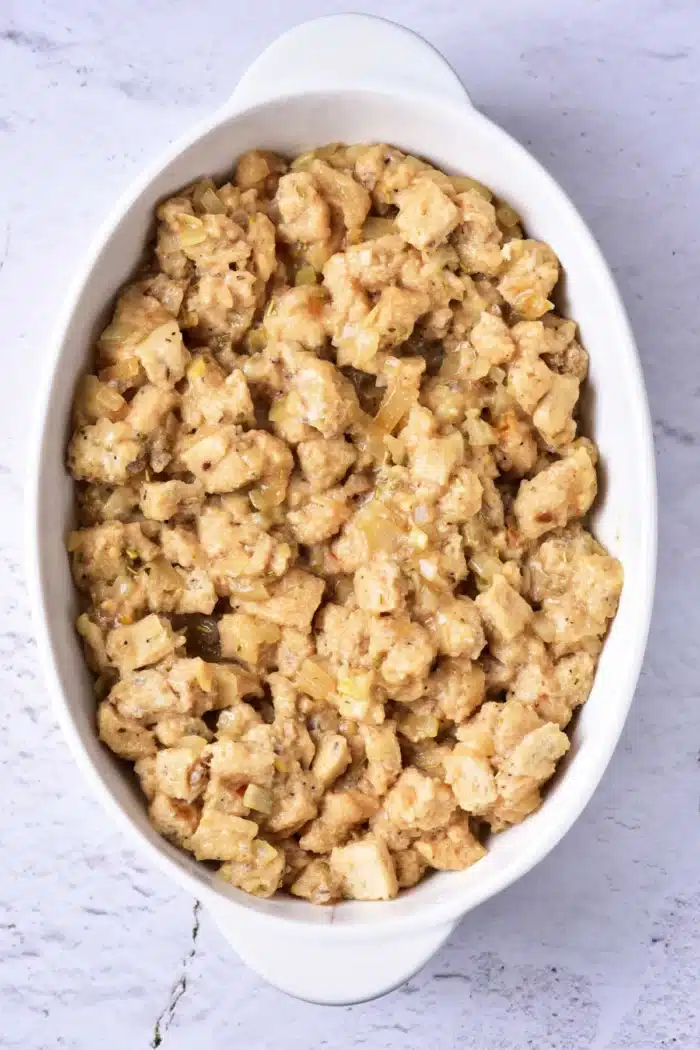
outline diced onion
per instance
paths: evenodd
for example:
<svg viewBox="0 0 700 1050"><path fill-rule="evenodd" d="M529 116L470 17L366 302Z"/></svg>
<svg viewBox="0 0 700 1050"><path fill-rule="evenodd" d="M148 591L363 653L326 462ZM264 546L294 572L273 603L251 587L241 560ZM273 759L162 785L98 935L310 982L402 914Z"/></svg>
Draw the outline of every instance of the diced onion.
<svg viewBox="0 0 700 1050"><path fill-rule="evenodd" d="M138 503L138 497L134 490L128 486L119 486L114 488L102 506L102 513L104 520L116 518L121 518L128 514Z"/></svg>
<svg viewBox="0 0 700 1050"><path fill-rule="evenodd" d="M316 700L326 700L336 689L336 683L333 677L318 663L307 658L302 664L297 675L296 684L299 689Z"/></svg>
<svg viewBox="0 0 700 1050"><path fill-rule="evenodd" d="M417 402L418 398L418 390L416 385L409 386L404 380L404 373L399 369L391 380L386 394L374 419L375 425L386 431L391 433Z"/></svg>
<svg viewBox="0 0 700 1050"><path fill-rule="evenodd" d="M274 862L278 855L278 850L270 843L261 839L255 839L252 844L252 848L254 856L254 861L256 865L268 865Z"/></svg>
<svg viewBox="0 0 700 1050"><path fill-rule="evenodd" d="M209 187L202 193L200 200L201 205L206 212L214 214L224 214L226 210L220 198L213 188Z"/></svg>
<svg viewBox="0 0 700 1050"><path fill-rule="evenodd" d="M414 743L418 742L425 739L434 739L438 734L440 726L437 717L433 715L416 713L411 712L400 719L399 726L401 734Z"/></svg>
<svg viewBox="0 0 700 1050"><path fill-rule="evenodd" d="M205 374L207 369L207 364L205 358L201 356L197 356L191 363L187 370L187 376L189 380L202 378Z"/></svg>
<svg viewBox="0 0 700 1050"><path fill-rule="evenodd" d="M362 411L358 410L355 417L352 433L354 442L361 451L369 453L374 459L381 463L385 460L386 453L384 441L387 432L378 426L373 418Z"/></svg>
<svg viewBox="0 0 700 1050"><path fill-rule="evenodd" d="M384 236L397 233L397 228L393 219L377 216L371 216L365 222L362 229L362 235L364 240L369 241Z"/></svg>
<svg viewBox="0 0 700 1050"><path fill-rule="evenodd" d="M500 203L496 210L496 217L500 225L509 229L516 226L520 223L520 217L516 211L508 204Z"/></svg>
<svg viewBox="0 0 700 1050"><path fill-rule="evenodd" d="M95 388L95 399L96 405L104 411L104 414L109 414L113 417L117 416L124 408L126 403L122 397L116 390L105 384L99 384L99 389Z"/></svg>
<svg viewBox="0 0 700 1050"><path fill-rule="evenodd" d="M248 346L251 352L256 353L262 351L267 344L267 336L264 328L260 326L250 330L247 335L246 340Z"/></svg>
<svg viewBox="0 0 700 1050"><path fill-rule="evenodd" d="M476 192L489 202L492 198L492 193L484 185L469 177L465 176L451 176L449 180L456 192L460 193L472 190Z"/></svg>
<svg viewBox="0 0 700 1050"><path fill-rule="evenodd" d="M271 422L278 424L283 424L286 418L287 406L286 398L282 397L274 401L269 410L268 415Z"/></svg>
<svg viewBox="0 0 700 1050"><path fill-rule="evenodd" d="M140 363L136 357L132 356L118 361L112 365L102 369L99 373L99 379L106 384L125 387L132 384L139 377L140 371Z"/></svg>
<svg viewBox="0 0 700 1050"><path fill-rule="evenodd" d="M481 551L475 550L469 560L469 567L476 576L489 586L495 576L502 573L503 566L499 558L492 554L485 551Z"/></svg>
<svg viewBox="0 0 700 1050"><path fill-rule="evenodd" d="M339 694L362 702L371 700L371 693L374 677L373 672L356 672L339 678L337 689Z"/></svg>
<svg viewBox="0 0 700 1050"><path fill-rule="evenodd" d="M434 581L438 575L438 567L435 558L421 558L418 563L420 572L424 579L430 581Z"/></svg>
<svg viewBox="0 0 700 1050"><path fill-rule="evenodd" d="M203 229L203 223L201 219L186 212L180 212L174 216L174 224L184 230L199 230Z"/></svg>
<svg viewBox="0 0 700 1050"><path fill-rule="evenodd" d="M273 806L273 798L271 792L252 783L247 786L243 796L243 802L245 806L262 813L269 814Z"/></svg>
<svg viewBox="0 0 700 1050"><path fill-rule="evenodd" d="M429 542L429 536L423 531L416 528L412 528L409 533L407 539L408 544L418 550L425 550Z"/></svg>
<svg viewBox="0 0 700 1050"><path fill-rule="evenodd" d="M301 287L311 285L315 285L317 282L317 271L309 264L303 264L296 273L294 282L296 287Z"/></svg>
<svg viewBox="0 0 700 1050"><path fill-rule="evenodd" d="M315 271L320 272L332 253L328 246L328 242L322 241L318 241L308 246L305 251L305 256L310 265L314 268Z"/></svg>
<svg viewBox="0 0 700 1050"><path fill-rule="evenodd" d="M261 601L269 598L269 592L265 586L260 580L241 578L232 579L229 577L227 581L231 595L237 598L253 601Z"/></svg>
<svg viewBox="0 0 700 1050"><path fill-rule="evenodd" d="M344 148L341 142L331 143L300 155L291 163L291 171L298 171L307 170L315 159L323 159L330 162L336 152Z"/></svg>
<svg viewBox="0 0 700 1050"><path fill-rule="evenodd" d="M279 628L275 625L250 617L246 617L250 622L246 624L245 628L241 627L236 633L234 640L237 656L245 662L253 665L257 663L261 645L277 643L281 636Z"/></svg>
<svg viewBox="0 0 700 1050"><path fill-rule="evenodd" d="M85 375L80 383L76 399L76 408L83 411L92 421L105 417L115 422L126 411L126 403L115 387L101 381L95 375Z"/></svg>
<svg viewBox="0 0 700 1050"><path fill-rule="evenodd" d="M385 445L395 465L399 465L404 462L406 454L406 447L403 441L394 437L390 434L386 434L383 439Z"/></svg>
<svg viewBox="0 0 700 1050"><path fill-rule="evenodd" d="M182 197L190 196L192 202L195 207L199 207L202 195L206 189L216 189L215 184L212 178L208 177L204 177L186 187L181 193Z"/></svg>
<svg viewBox="0 0 700 1050"><path fill-rule="evenodd" d="M302 171L307 169L315 158L315 153L311 151L300 155L293 160L290 170L295 171Z"/></svg>
<svg viewBox="0 0 700 1050"><path fill-rule="evenodd" d="M269 512L279 506L285 499L287 488L287 476L282 474L272 475L250 491L249 498L255 509L262 513Z"/></svg>
<svg viewBox="0 0 700 1050"><path fill-rule="evenodd" d="M403 530L397 523L389 508L379 500L375 498L365 505L357 514L354 520L356 525L364 534L369 550L371 554L383 551L387 552L393 550L403 534Z"/></svg>
<svg viewBox="0 0 700 1050"><path fill-rule="evenodd" d="M234 580L239 577L246 577L250 564L250 556L243 550L239 549L230 551L225 556L224 570L223 570L230 585L234 584Z"/></svg>
<svg viewBox="0 0 700 1050"><path fill-rule="evenodd" d="M115 320L105 328L99 338L98 343L100 350L105 353L108 357L114 354L124 345L128 345L134 341L134 336L139 334L139 330L137 325L133 321Z"/></svg>
<svg viewBox="0 0 700 1050"><path fill-rule="evenodd" d="M339 712L345 719L376 725L381 724L385 717L385 709L382 703L354 699L347 696L339 695L336 698L336 705Z"/></svg>
<svg viewBox="0 0 700 1050"><path fill-rule="evenodd" d="M201 243L207 239L207 235L203 221L195 216L184 213L179 213L175 218L175 224L179 241L183 247L191 247Z"/></svg>

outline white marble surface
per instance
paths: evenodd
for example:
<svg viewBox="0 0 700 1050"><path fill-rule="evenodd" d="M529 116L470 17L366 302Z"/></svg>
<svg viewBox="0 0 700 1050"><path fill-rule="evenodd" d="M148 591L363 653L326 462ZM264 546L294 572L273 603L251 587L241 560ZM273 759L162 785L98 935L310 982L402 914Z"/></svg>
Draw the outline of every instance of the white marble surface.
<svg viewBox="0 0 700 1050"><path fill-rule="evenodd" d="M271 37L295 21L345 6L332 0L244 3L240 0L0 0L0 307L3 380L0 386L0 681L2 690L0 752L0 1046L25 1050L146 1050L161 1038L165 1050L237 1046L250 1050L368 1047L372 1050L459 1046L481 1050L690 1050L700 1044L700 850L698 846L698 553L700 549L700 383L698 266L700 171L697 101L700 84L700 9L695 0L528 1L387 0L368 9L400 19L425 34L455 64L477 104L531 148L570 192L598 236L620 282L638 337L655 420L661 503L661 551L658 594L649 651L633 712L610 770L587 812L559 848L532 874L466 919L447 947L409 984L378 1003L339 1010L300 1004L265 986L236 960L207 916L132 851L90 798L57 731L38 672L23 580L21 497L27 420L49 328L76 263L117 191L168 141L223 100L246 65Z"/></svg>

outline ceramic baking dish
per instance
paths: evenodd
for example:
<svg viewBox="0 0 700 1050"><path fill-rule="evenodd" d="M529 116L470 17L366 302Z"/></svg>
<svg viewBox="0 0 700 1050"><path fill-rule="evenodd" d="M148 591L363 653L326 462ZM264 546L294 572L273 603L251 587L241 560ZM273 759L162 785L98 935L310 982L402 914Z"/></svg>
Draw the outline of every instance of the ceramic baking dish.
<svg viewBox="0 0 700 1050"><path fill-rule="evenodd" d="M406 29L369 16L342 15L306 23L277 40L245 74L227 105L180 141L144 173L118 203L84 261L52 343L29 482L29 577L41 656L59 720L91 788L160 867L204 903L241 957L264 978L295 996L322 1003L352 1003L384 993L408 978L435 952L466 913L528 871L549 852L576 820L599 782L620 735L640 671L652 606L656 539L656 502L652 439L645 390L631 331L608 267L589 231L562 190L524 148L473 108L459 80L435 50ZM347 902L325 910L294 899L259 900L230 887L157 835L148 822L143 801L122 767L96 739L94 697L73 625L76 603L63 541L72 519L72 484L63 464L73 389L111 300L141 258L156 202L201 175L228 173L240 153L260 145L291 156L332 140L385 141L430 159L437 167L474 176L521 212L527 232L552 244L566 271L564 311L576 318L590 356L589 425L602 454L603 482L594 522L595 534L624 565L625 583L619 610L603 652L591 696L576 722L571 750L540 811L494 840L486 858L465 872L434 875L396 900L382 903Z"/></svg>

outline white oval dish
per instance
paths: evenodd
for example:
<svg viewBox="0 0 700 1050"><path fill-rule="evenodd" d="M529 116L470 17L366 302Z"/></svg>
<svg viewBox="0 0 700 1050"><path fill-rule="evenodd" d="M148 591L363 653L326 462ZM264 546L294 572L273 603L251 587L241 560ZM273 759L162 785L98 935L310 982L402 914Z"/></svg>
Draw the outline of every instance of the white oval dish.
<svg viewBox="0 0 700 1050"><path fill-rule="evenodd" d="M60 724L93 791L162 868L208 907L240 956L263 977L294 996L321 1003L353 1003L385 993L412 975L438 949L464 914L527 872L551 850L578 817L599 782L620 735L641 668L652 606L656 552L656 493L651 429L642 375L631 331L611 274L593 238L566 195L526 150L472 107L454 72L429 45L402 27L366 15L340 15L306 23L282 37L262 55L243 78L228 105L168 150L124 195L100 231L80 271L53 340L28 482L28 574L40 653ZM594 533L624 565L625 583L619 609L603 651L592 692L575 725L571 749L539 812L494 839L486 858L465 872L435 875L393 902L348 902L326 910L292 899L258 900L232 888L164 840L150 826L141 797L117 761L96 739L92 688L74 626L76 601L63 541L73 516L73 487L63 462L73 388L110 303L141 257L156 202L201 175L226 173L244 150L262 146L291 155L332 140L390 142L449 171L468 174L487 184L521 213L528 233L551 244L566 269L565 312L579 322L582 340L590 354L590 432L602 451L603 482L594 520Z"/></svg>

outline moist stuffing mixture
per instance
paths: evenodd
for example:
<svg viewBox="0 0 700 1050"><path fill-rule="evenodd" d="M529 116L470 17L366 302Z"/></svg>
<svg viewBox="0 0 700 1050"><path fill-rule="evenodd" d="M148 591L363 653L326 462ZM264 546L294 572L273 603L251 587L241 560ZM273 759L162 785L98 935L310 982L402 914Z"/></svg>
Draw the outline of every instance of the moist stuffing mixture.
<svg viewBox="0 0 700 1050"><path fill-rule="evenodd" d="M583 525L596 493L596 447L580 434L575 415L588 360L572 321L557 315L550 300L561 270L549 245L526 237L514 210L470 178L450 176L388 145L335 145L288 160L263 150L241 156L231 182L200 181L158 206L155 242L142 272L124 289L96 348L94 369L78 383L67 463L76 482L79 527L68 538L73 574L84 603L77 624L95 680L100 739L135 770L155 829L245 891L267 897L282 889L315 903L392 898L433 870L462 870L485 856L488 835L521 821L541 804L541 791L570 745L564 729L589 692L603 640L621 594L622 570Z"/></svg>

